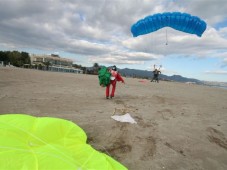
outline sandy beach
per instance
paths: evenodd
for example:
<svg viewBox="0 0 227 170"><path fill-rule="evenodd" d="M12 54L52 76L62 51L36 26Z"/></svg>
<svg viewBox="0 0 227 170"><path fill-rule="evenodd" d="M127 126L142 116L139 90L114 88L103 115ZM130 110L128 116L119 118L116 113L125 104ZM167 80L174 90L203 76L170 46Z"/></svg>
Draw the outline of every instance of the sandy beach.
<svg viewBox="0 0 227 170"><path fill-rule="evenodd" d="M162 169L173 170L215 170L227 170L227 90L196 85L191 85L174 82L168 82L152 83L148 80L144 80L129 78L124 78L126 85L118 82L115 97L108 100L105 97L105 88L99 86L97 76L92 75L50 72L26 69L14 68L0 68L0 114L13 113L21 113L43 117L57 117L72 121L81 127L86 133L88 137L88 143L96 149L109 155L124 165L130 170L158 170ZM130 114L138 124L123 123L116 121L111 118L115 111L116 115Z"/></svg>

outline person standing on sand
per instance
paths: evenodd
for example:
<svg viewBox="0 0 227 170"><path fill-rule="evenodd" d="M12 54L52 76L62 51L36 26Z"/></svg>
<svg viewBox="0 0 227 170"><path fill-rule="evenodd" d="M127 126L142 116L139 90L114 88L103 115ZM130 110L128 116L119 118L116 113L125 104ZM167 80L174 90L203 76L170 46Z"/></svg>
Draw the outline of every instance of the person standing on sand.
<svg viewBox="0 0 227 170"><path fill-rule="evenodd" d="M115 91L116 87L117 81L122 81L120 82L125 83L124 80L118 72L117 69L118 68L114 65L110 70L111 75L110 80L110 84L106 86L106 99L109 99L109 95L110 87L112 84L112 89L111 93L110 98L113 98L114 96Z"/></svg>
<svg viewBox="0 0 227 170"><path fill-rule="evenodd" d="M160 68L161 68L161 65L160 67L159 69L155 68L155 64L154 66L153 77L151 81L152 83L154 79L157 83L159 83L159 79L158 78L159 74L161 74Z"/></svg>

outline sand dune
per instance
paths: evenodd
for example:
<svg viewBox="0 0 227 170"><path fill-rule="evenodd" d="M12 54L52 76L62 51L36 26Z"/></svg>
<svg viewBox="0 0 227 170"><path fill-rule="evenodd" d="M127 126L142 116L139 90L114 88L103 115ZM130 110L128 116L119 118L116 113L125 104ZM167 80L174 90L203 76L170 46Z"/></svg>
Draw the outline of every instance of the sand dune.
<svg viewBox="0 0 227 170"><path fill-rule="evenodd" d="M191 170L212 170L216 169L223 170L227 169L227 90L196 85L189 85L181 83L169 82L152 83L147 80L141 81L137 79L129 78L124 78L127 84L117 83L116 95L114 99L105 100L105 88L99 86L97 76L66 73L46 72L35 70L12 68L0 68L0 114L11 113L23 113L36 116L43 116L64 118L72 121L84 129L88 137L88 143L98 150L108 154L127 167L131 170L167 169L172 170L182 169ZM111 117L115 111L118 114L129 113L135 120L138 124L123 123L115 121Z"/></svg>

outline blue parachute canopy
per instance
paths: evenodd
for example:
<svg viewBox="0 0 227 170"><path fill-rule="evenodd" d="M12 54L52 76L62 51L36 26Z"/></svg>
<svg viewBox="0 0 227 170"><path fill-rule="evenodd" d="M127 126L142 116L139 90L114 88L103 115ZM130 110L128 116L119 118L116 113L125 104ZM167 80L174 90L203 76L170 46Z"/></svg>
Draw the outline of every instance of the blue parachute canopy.
<svg viewBox="0 0 227 170"><path fill-rule="evenodd" d="M138 21L134 24L131 27L131 31L133 35L133 37L138 37L136 36L147 34L158 30L164 27L170 27L176 30L192 34L196 34L197 36L201 37L203 33L206 29L206 23L198 17L196 16L191 16L190 14L177 12L167 12L160 14L160 13L148 16Z"/></svg>

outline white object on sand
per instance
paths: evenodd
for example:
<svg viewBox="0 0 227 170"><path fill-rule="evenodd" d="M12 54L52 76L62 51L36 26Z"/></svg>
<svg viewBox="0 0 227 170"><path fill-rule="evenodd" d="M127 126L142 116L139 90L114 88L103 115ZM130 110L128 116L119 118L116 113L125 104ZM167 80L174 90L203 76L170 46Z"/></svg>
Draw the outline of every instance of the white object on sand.
<svg viewBox="0 0 227 170"><path fill-rule="evenodd" d="M124 122L128 122L133 124L134 123L138 123L129 115L131 114L127 113L123 115L115 115L110 117L117 121Z"/></svg>

